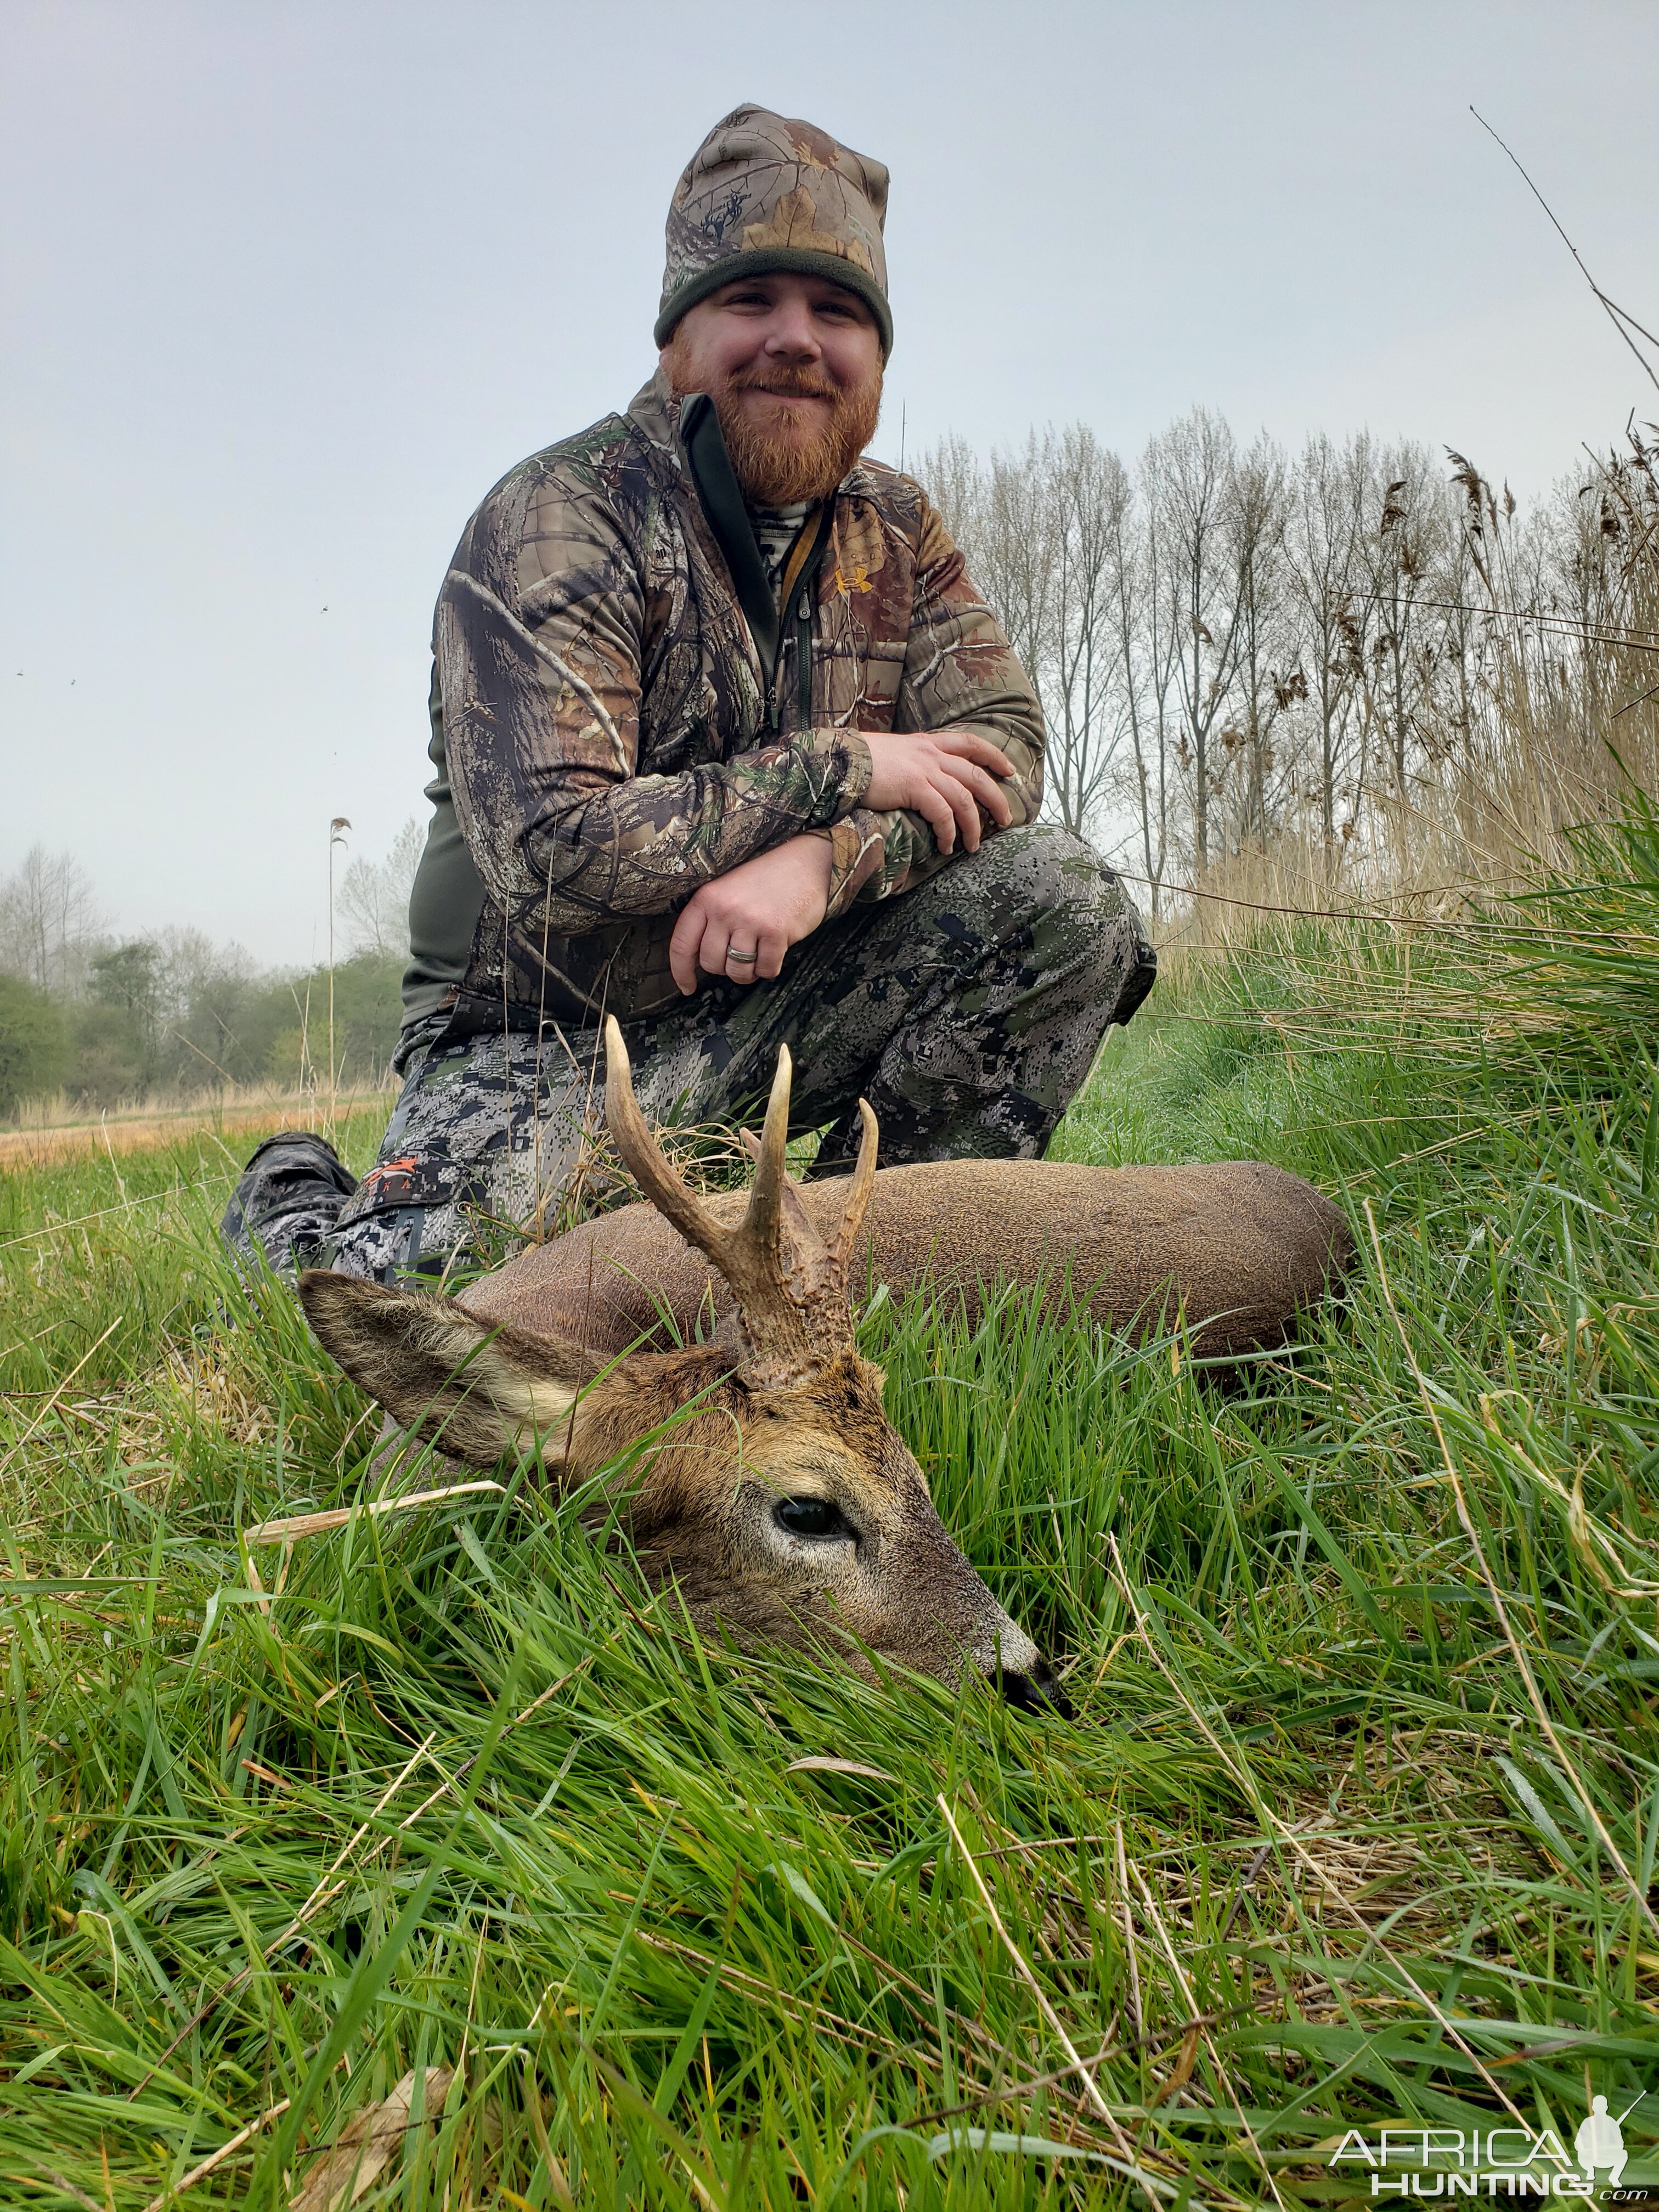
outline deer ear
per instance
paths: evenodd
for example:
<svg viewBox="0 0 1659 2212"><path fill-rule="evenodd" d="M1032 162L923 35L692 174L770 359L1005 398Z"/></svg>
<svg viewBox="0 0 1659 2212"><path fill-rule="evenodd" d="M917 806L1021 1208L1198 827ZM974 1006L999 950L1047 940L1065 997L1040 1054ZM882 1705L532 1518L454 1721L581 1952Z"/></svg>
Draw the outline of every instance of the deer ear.
<svg viewBox="0 0 1659 2212"><path fill-rule="evenodd" d="M489 1468L510 1450L535 1446L546 1462L563 1459L578 1393L575 1348L477 1319L450 1299L416 1295L326 1270L308 1270L299 1279L299 1299L318 1339L347 1374L411 1432L470 1466Z"/></svg>

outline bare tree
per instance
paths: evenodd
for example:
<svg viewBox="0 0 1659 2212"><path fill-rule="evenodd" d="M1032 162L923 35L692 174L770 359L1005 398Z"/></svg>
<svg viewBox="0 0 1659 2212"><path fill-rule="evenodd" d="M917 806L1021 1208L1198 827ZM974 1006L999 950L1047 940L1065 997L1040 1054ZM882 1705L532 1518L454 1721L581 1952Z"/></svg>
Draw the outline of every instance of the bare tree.
<svg viewBox="0 0 1659 2212"><path fill-rule="evenodd" d="M371 952L380 957L406 958L409 951L408 908L415 876L424 845L426 830L413 817L401 829L383 860L378 862L362 858L354 859L345 871L338 894L338 909L348 927L353 952Z"/></svg>
<svg viewBox="0 0 1659 2212"><path fill-rule="evenodd" d="M1182 632L1175 666L1184 722L1180 758L1188 781L1193 859L1200 874L1216 856L1212 833L1212 807L1220 790L1212 741L1223 723L1241 649L1243 577L1239 564L1227 556L1234 496L1235 445L1225 422L1199 407L1150 442L1144 467L1149 497L1158 515L1158 561L1169 604Z"/></svg>
<svg viewBox="0 0 1659 2212"><path fill-rule="evenodd" d="M14 874L0 888L0 968L60 997L77 994L84 987L90 951L103 926L91 883L76 860L65 850L52 855L37 842Z"/></svg>
<svg viewBox="0 0 1659 2212"><path fill-rule="evenodd" d="M1053 648L1060 562L1054 503L1050 496L1042 445L1034 432L1018 453L994 452L984 480L975 578L999 614L1016 653L1039 685Z"/></svg>
<svg viewBox="0 0 1659 2212"><path fill-rule="evenodd" d="M1295 673L1311 712L1311 757L1301 764L1316 795L1322 839L1328 855L1334 847L1338 782L1343 769L1355 691L1363 673L1363 638L1369 611L1366 575L1361 556L1364 501L1372 464L1369 438L1363 434L1339 449L1322 433L1310 439L1296 466L1285 543L1288 619L1301 644Z"/></svg>
<svg viewBox="0 0 1659 2212"><path fill-rule="evenodd" d="M1121 516L1114 562L1119 669L1124 687L1124 712L1130 741L1133 781L1129 793L1144 863L1150 908L1154 919L1161 916L1165 875L1170 858L1172 788L1170 768L1173 739L1175 672L1182 632L1167 589L1165 565L1159 559L1159 518L1149 501L1140 498Z"/></svg>
<svg viewBox="0 0 1659 2212"><path fill-rule="evenodd" d="M1118 647L1111 615L1113 565L1118 534L1114 518L1130 496L1123 466L1086 428L1076 426L1062 433L1032 434L1019 451L995 453L981 465L959 439L947 440L923 458L921 469L977 585L997 615L1038 691L1048 737L1046 809L1078 832L1097 810L1120 728L1111 676Z"/></svg>
<svg viewBox="0 0 1659 2212"><path fill-rule="evenodd" d="M1425 725L1423 709L1432 687L1435 652L1432 619L1446 609L1422 607L1425 599L1444 602L1450 595L1435 590L1431 577L1445 565L1444 506L1437 474L1426 447L1409 444L1382 450L1376 459L1376 520L1364 538L1375 622L1364 664L1374 719L1389 765L1393 790L1402 799Z"/></svg>
<svg viewBox="0 0 1659 2212"><path fill-rule="evenodd" d="M1123 596L1119 570L1133 492L1124 465L1083 425L1045 438L1041 456L1054 549L1050 653L1042 672L1050 739L1051 803L1067 829L1081 835L1095 825L1104 801L1109 769L1127 725L1127 700L1117 613Z"/></svg>
<svg viewBox="0 0 1659 2212"><path fill-rule="evenodd" d="M947 435L920 456L915 472L977 582L981 580L977 565L983 524L984 471L981 462L963 437L955 433Z"/></svg>
<svg viewBox="0 0 1659 2212"><path fill-rule="evenodd" d="M1220 734L1232 790L1232 840L1262 846L1267 838L1278 763L1273 744L1274 725L1299 694L1297 641L1289 620L1285 584L1286 464L1282 449L1263 434L1238 461L1234 470L1226 533L1231 559L1236 571L1238 613L1237 711L1234 722Z"/></svg>

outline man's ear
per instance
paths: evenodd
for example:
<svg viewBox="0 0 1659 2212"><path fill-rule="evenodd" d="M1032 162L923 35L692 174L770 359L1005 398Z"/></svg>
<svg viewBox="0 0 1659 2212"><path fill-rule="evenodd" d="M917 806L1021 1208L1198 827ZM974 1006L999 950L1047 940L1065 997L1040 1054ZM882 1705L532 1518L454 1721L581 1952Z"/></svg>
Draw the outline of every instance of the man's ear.
<svg viewBox="0 0 1659 2212"><path fill-rule="evenodd" d="M578 1348L479 1320L451 1300L414 1294L326 1270L308 1270L299 1279L299 1297L313 1331L344 1371L413 1434L471 1467L491 1468L506 1452L534 1445L545 1462L562 1461L567 1449L580 1364Z"/></svg>

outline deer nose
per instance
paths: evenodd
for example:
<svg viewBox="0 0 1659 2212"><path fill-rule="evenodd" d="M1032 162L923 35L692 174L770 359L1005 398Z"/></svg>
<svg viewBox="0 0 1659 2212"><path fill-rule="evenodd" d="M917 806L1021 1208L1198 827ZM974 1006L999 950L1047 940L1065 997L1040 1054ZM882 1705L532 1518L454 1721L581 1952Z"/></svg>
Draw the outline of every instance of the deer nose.
<svg viewBox="0 0 1659 2212"><path fill-rule="evenodd" d="M1040 1658L1030 1669L1021 1672L1004 1672L1000 1679L1004 1698L1017 1709L1033 1715L1048 1710L1064 1720L1074 1719L1074 1710L1047 1662Z"/></svg>

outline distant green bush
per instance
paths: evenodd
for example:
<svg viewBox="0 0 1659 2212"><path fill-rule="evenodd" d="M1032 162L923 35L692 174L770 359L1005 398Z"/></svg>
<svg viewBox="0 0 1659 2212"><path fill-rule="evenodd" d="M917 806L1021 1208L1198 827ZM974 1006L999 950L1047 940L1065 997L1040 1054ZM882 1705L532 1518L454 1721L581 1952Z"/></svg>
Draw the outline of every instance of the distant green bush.
<svg viewBox="0 0 1659 2212"><path fill-rule="evenodd" d="M334 1056L339 1081L350 1085L383 1079L400 1031L402 1015L400 991L404 962L400 956L363 952L336 965L333 980ZM236 1043L257 1066L246 1080L264 1079L285 1085L299 1081L302 1069L326 1084L329 1057L329 976L325 968L292 981L267 987L249 1009L244 1035Z"/></svg>
<svg viewBox="0 0 1659 2212"><path fill-rule="evenodd" d="M68 1042L63 1013L43 992L19 979L0 973L0 1114L10 1114L23 1102L54 1092L63 1085L69 1064Z"/></svg>
<svg viewBox="0 0 1659 2212"><path fill-rule="evenodd" d="M143 1097L149 1086L143 1070L144 1054L131 1018L125 1010L108 1006L94 1000L73 1003L63 1015L68 1042L64 1089L83 1107L108 1108Z"/></svg>
<svg viewBox="0 0 1659 2212"><path fill-rule="evenodd" d="M189 1093L263 1084L330 1083L329 976L325 967L285 981L225 961L205 961L183 979L164 977L155 946L140 941L100 955L93 963L92 994L56 1016L68 1040L53 1080L88 1107L106 1107L157 1091ZM333 1053L338 1083L357 1088L383 1079L400 1030L402 958L370 952L338 963L333 977Z"/></svg>

